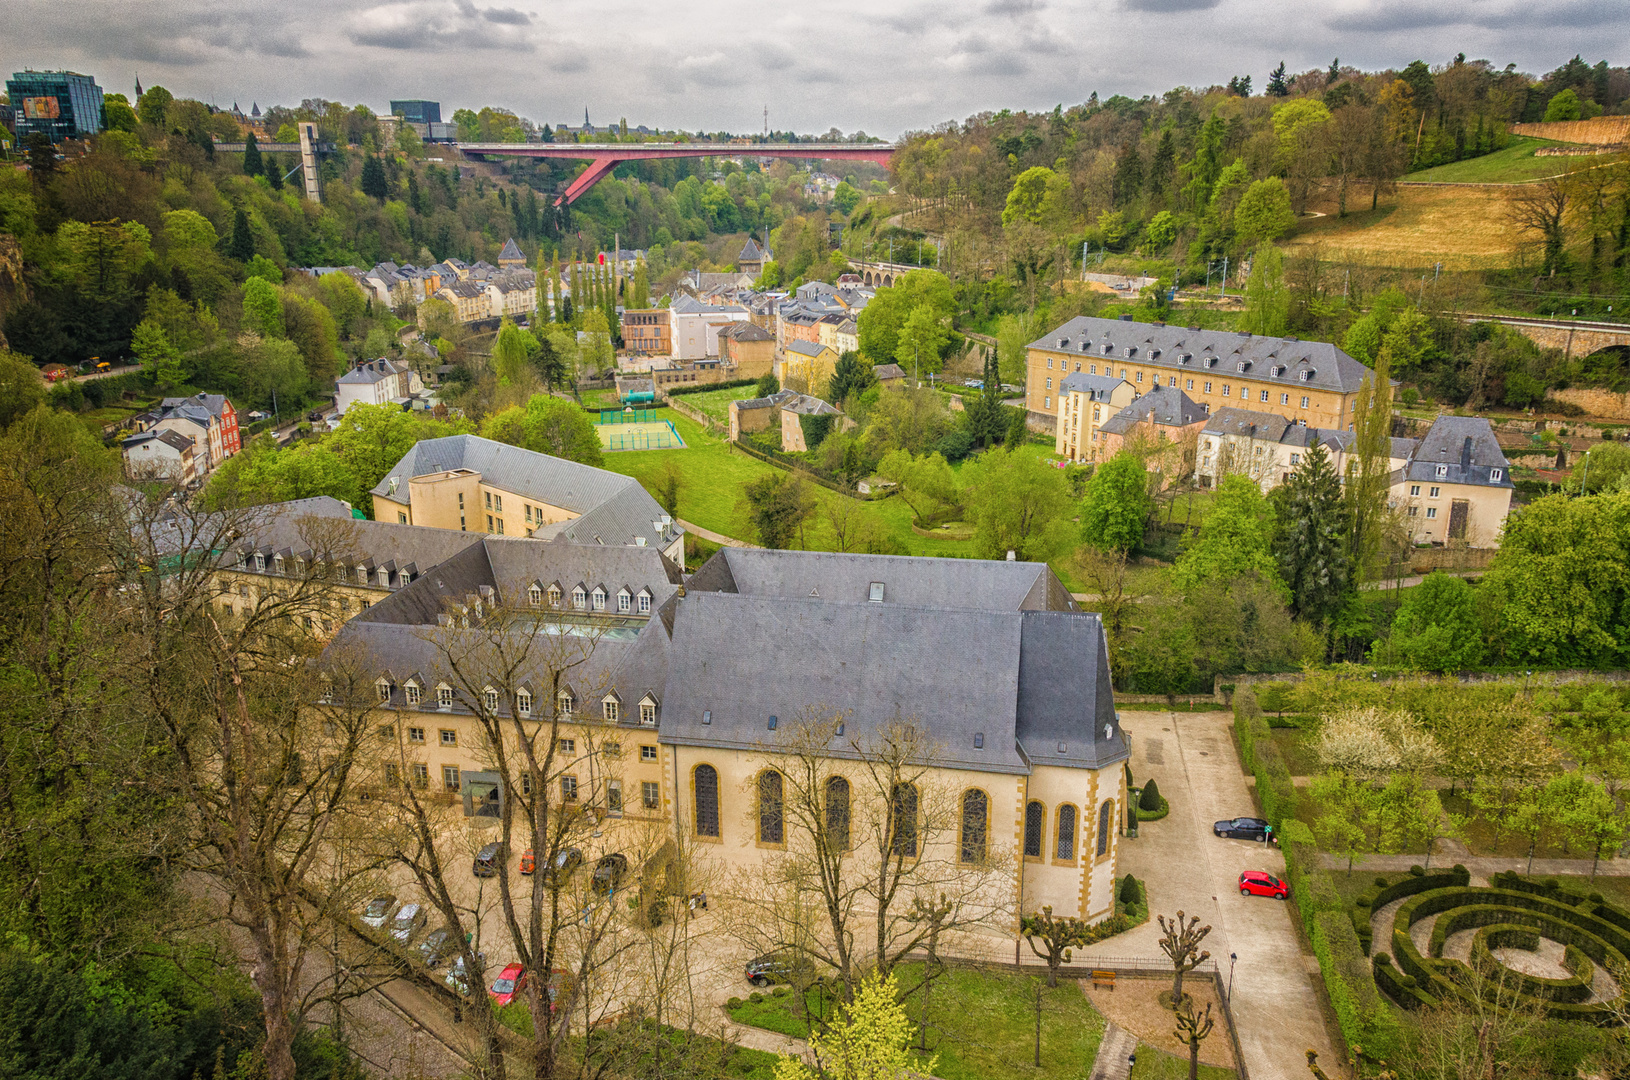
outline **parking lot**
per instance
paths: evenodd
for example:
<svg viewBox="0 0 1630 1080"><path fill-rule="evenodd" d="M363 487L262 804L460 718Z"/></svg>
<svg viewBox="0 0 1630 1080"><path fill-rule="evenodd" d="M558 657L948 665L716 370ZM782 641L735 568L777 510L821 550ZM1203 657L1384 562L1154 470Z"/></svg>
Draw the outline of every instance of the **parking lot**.
<svg viewBox="0 0 1630 1080"><path fill-rule="evenodd" d="M1290 904L1267 897L1239 895L1239 873L1259 869L1280 877L1285 866L1279 850L1256 842L1214 837L1213 821L1255 814L1254 804L1231 737L1232 715L1227 713L1150 713L1122 711L1123 725L1132 737L1132 770L1137 784L1153 776L1171 808L1166 819L1141 824L1138 839L1122 839L1120 867L1147 883L1152 920L1143 926L1083 951L1088 961L1092 955L1160 957L1158 915L1173 916L1180 909L1214 928L1204 943L1228 980L1232 968L1232 1003L1242 1050L1252 1080L1306 1076L1306 1049L1318 1050L1322 1062L1336 1060L1319 1002L1317 961L1301 947Z"/></svg>

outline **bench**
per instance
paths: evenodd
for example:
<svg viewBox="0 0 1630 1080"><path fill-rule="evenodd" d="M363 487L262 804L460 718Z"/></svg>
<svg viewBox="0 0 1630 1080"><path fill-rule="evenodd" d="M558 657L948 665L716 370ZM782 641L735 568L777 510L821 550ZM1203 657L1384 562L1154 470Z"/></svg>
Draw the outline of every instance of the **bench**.
<svg viewBox="0 0 1630 1080"><path fill-rule="evenodd" d="M1112 971L1094 970L1091 974L1093 988L1107 988L1113 992L1115 984L1116 973Z"/></svg>

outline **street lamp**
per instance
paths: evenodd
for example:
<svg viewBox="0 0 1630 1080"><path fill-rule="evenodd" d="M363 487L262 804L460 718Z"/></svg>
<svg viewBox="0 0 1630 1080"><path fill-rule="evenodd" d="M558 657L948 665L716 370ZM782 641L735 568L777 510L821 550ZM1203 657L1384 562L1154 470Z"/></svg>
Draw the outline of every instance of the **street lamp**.
<svg viewBox="0 0 1630 1080"><path fill-rule="evenodd" d="M1230 972L1228 988L1228 996L1231 1004L1232 985L1234 973L1234 966L1237 961L1237 953L1230 952Z"/></svg>
<svg viewBox="0 0 1630 1080"><path fill-rule="evenodd" d="M1136 1057L1135 1052L1129 1054L1128 1059L1129 1071L1136 1066Z"/></svg>

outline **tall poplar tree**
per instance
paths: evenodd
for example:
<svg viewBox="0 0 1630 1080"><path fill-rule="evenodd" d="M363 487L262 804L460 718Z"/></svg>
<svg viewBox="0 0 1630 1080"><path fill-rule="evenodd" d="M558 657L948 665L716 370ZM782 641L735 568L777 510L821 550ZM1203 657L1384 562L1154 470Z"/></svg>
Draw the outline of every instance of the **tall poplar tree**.
<svg viewBox="0 0 1630 1080"><path fill-rule="evenodd" d="M1356 397L1354 407L1354 439L1344 494L1352 526L1350 547L1355 583L1373 579L1378 572L1387 510L1386 502L1390 476L1391 401L1390 358L1384 348L1378 355L1372 377L1366 380Z"/></svg>

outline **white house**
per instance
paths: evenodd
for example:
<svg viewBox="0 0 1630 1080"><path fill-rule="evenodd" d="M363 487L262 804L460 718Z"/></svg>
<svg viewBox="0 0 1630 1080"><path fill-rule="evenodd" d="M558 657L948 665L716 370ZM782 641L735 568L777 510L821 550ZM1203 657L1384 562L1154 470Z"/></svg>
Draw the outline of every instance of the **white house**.
<svg viewBox="0 0 1630 1080"><path fill-rule="evenodd" d="M200 477L194 440L173 430L156 428L124 438L121 443L126 473L131 479L154 480L167 480L191 487Z"/></svg>
<svg viewBox="0 0 1630 1080"><path fill-rule="evenodd" d="M362 360L350 371L336 380L336 403L339 414L343 415L353 403L379 405L390 403L405 404L423 392L423 386L419 376L408 367L384 358L370 360Z"/></svg>

